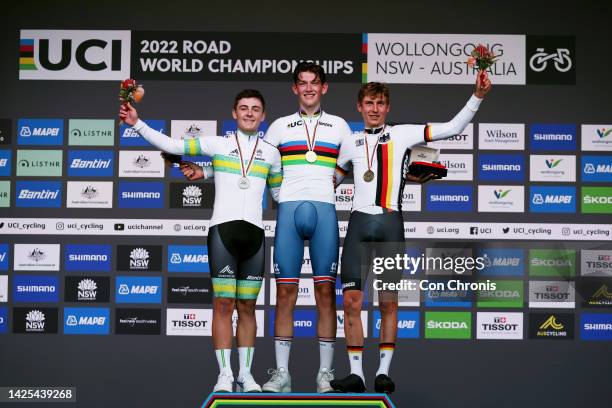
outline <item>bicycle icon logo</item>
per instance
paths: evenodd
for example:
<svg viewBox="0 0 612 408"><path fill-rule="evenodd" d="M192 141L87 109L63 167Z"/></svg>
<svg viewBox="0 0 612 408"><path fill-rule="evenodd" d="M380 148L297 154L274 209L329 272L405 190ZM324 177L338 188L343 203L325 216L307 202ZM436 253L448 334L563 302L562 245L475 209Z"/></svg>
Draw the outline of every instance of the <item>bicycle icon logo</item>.
<svg viewBox="0 0 612 408"><path fill-rule="evenodd" d="M562 72L568 72L572 67L572 61L570 57L570 50L563 48L557 48L555 52L551 53L545 52L544 48L537 48L535 54L530 58L529 63L531 69L536 72L542 72L547 68L549 60L554 61L554 65L557 71Z"/></svg>

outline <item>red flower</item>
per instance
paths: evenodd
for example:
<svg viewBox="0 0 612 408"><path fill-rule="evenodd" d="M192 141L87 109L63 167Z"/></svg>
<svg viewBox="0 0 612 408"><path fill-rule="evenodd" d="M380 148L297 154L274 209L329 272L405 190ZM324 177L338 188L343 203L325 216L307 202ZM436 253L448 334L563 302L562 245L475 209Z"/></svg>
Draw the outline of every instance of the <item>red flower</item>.
<svg viewBox="0 0 612 408"><path fill-rule="evenodd" d="M127 79L121 82L121 89L127 89L132 88L136 86L136 81L133 79Z"/></svg>
<svg viewBox="0 0 612 408"><path fill-rule="evenodd" d="M484 45L480 44L476 47L476 50L478 53L480 57L489 57L490 55L490 53L488 49Z"/></svg>

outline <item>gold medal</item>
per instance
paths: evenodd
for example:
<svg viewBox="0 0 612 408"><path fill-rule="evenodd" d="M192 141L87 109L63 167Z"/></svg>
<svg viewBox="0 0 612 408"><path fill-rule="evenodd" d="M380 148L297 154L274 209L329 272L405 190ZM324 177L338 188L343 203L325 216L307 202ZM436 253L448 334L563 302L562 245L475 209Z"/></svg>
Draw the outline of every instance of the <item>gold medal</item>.
<svg viewBox="0 0 612 408"><path fill-rule="evenodd" d="M372 170L368 170L364 173L363 178L366 182L370 182L374 180L375 176L374 172Z"/></svg>
<svg viewBox="0 0 612 408"><path fill-rule="evenodd" d="M313 163L317 161L317 155L314 151L310 150L305 154L305 158L307 162L312 163Z"/></svg>

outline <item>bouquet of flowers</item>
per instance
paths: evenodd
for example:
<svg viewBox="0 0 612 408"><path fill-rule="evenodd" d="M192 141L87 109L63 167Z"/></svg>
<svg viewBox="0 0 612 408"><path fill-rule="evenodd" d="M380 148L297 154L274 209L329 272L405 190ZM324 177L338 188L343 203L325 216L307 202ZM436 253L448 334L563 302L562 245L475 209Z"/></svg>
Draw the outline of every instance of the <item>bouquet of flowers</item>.
<svg viewBox="0 0 612 408"><path fill-rule="evenodd" d="M476 66L480 72L480 77L481 81L484 81L485 73L486 70L497 62L499 55L496 55L489 50L485 45L479 44L472 52L467 62L470 67Z"/></svg>
<svg viewBox="0 0 612 408"><path fill-rule="evenodd" d="M122 103L137 103L141 101L143 97L145 92L143 87L137 83L134 79L127 79L122 81L120 86L119 97Z"/></svg>

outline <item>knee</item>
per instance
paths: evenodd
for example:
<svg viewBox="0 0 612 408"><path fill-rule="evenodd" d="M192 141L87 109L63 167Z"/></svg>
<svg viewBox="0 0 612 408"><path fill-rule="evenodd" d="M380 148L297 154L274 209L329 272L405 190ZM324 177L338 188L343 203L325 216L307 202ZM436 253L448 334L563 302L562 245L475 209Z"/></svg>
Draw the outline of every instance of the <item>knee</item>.
<svg viewBox="0 0 612 408"><path fill-rule="evenodd" d="M245 316L254 316L255 314L255 301L251 300L242 299L238 299L236 306L238 313L240 317Z"/></svg>
<svg viewBox="0 0 612 408"><path fill-rule="evenodd" d="M298 286L291 284L283 284L277 286L277 306L281 308L293 308L296 302L297 298Z"/></svg>
<svg viewBox="0 0 612 408"><path fill-rule="evenodd" d="M224 298L220 297L215 299L215 303L214 304L216 312L224 316L231 316L233 312L235 305L235 300L231 298Z"/></svg>
<svg viewBox="0 0 612 408"><path fill-rule="evenodd" d="M356 291L348 291L344 293L343 300L343 305L345 313L352 316L357 315L361 312L362 302L362 298L361 293L352 293Z"/></svg>

